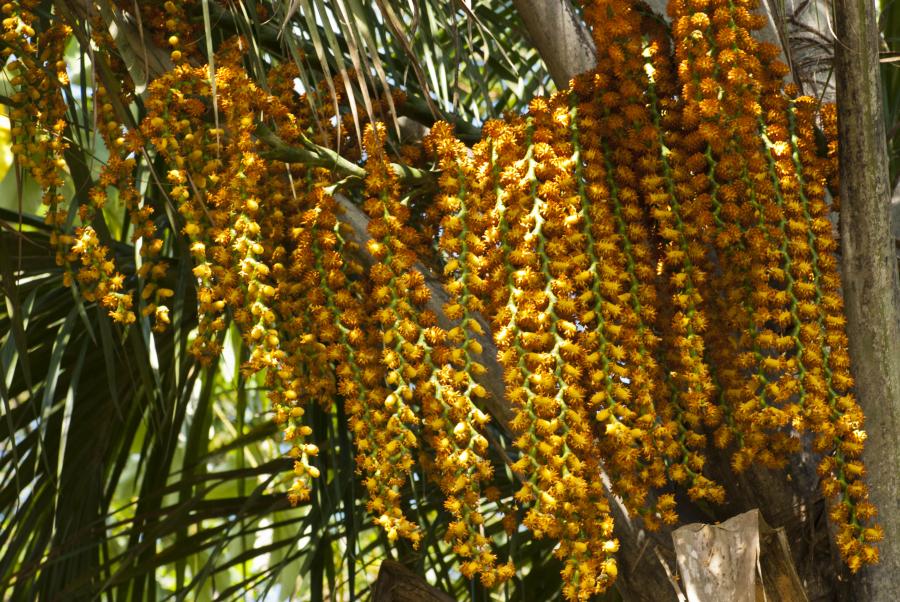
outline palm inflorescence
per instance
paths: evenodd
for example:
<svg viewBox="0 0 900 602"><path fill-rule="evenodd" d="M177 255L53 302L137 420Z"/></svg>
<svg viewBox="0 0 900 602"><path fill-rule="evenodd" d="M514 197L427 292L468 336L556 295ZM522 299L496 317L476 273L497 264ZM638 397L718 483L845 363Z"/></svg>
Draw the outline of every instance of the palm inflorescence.
<svg viewBox="0 0 900 602"><path fill-rule="evenodd" d="M834 111L786 84L778 49L753 37L763 23L753 0L671 0L669 22L634 0L584 0L583 15L593 31L599 67L574 79L568 89L530 101L527 111L484 122L480 139L469 147L442 121L420 142L399 141L391 125L371 120L357 136L346 107L354 101L340 89L297 92L295 64L273 62L261 78L247 69L248 40L232 37L205 62L183 2L139 3L145 34L170 53L171 67L143 91L144 116L127 122L136 93L122 64L108 52L110 75L94 91L98 131L110 157L84 204L71 208L62 191L66 147L64 45L71 32L62 22L39 28L32 0L3 4L4 59L13 59L13 141L17 164L41 185L57 263L86 300L98 303L123 327L139 320L163 333L174 319L166 250L176 244L189 246L198 308L191 351L205 363L220 355L228 325L236 325L250 351L241 369L248 375L263 373L273 414L294 459L295 479L286 494L302 505L319 473L307 408L342 401L370 514L392 542L404 537L417 547L422 534L402 496L419 455L442 491L451 520L445 532L465 575L492 587L516 573L485 529L487 501L506 511L489 515L511 533L521 526L557 542L566 598L583 600L613 584L618 570L607 488L650 528L677 523L676 494L721 504L725 490L706 474L710 446L732 450L731 468L783 467L806 439L821 456L819 472L842 555L852 570L876 561L880 530L862 478L863 416L853 396L833 229L836 147L818 144L836 129ZM116 263L95 217L113 198L126 209L139 261L132 274ZM492 456L484 379L490 361L500 365L514 445ZM152 162L165 203L148 201L134 172L139 161ZM495 470L508 468L520 489L500 507ZM354 230L346 215L350 202L368 216L366 231ZM433 266L443 272L442 293L424 276ZM374 99L385 108L406 101L398 92ZM289 159L271 152L270 141L299 151ZM109 46L104 28L92 30L98 53ZM158 216L167 211L178 229L165 233Z"/></svg>

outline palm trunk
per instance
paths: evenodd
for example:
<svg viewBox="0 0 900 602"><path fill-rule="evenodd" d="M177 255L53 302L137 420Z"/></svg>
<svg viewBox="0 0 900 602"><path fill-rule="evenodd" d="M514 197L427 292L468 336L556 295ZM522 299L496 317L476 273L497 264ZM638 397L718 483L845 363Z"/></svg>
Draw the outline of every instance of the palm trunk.
<svg viewBox="0 0 900 602"><path fill-rule="evenodd" d="M900 284L890 231L890 194L887 153L878 58L878 28L874 3L863 0L837 0L835 4L836 50L835 68L839 116L842 215L841 220L843 284L856 391L867 418L868 443L865 454L872 500L880 509L885 538L881 545L881 564L861 573L855 580L858 599L868 602L892 602L900 596L900 447L900 355L895 347L900 335Z"/></svg>
<svg viewBox="0 0 900 602"><path fill-rule="evenodd" d="M589 31L579 15L568 0L514 0L514 4L535 47L539 52L555 84L561 89L567 87L571 78L576 75L594 68L596 61L596 54L593 40Z"/></svg>

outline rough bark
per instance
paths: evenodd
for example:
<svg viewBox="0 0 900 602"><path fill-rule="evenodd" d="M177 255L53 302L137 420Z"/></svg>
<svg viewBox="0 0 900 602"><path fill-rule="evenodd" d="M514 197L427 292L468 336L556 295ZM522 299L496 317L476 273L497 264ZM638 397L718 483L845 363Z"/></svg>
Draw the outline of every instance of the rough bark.
<svg viewBox="0 0 900 602"><path fill-rule="evenodd" d="M455 602L454 598L442 591L430 585L421 577L400 563L390 560L384 560L380 567L371 602Z"/></svg>
<svg viewBox="0 0 900 602"><path fill-rule="evenodd" d="M612 494L608 493L613 518L615 522L615 535L621 545L617 557L620 569L615 588L626 602L663 602L670 601L684 602L685 598L675 576L676 569L674 552L668 530L653 534L643 529L640 521L635 520Z"/></svg>
<svg viewBox="0 0 900 602"><path fill-rule="evenodd" d="M882 563L857 575L855 585L858 599L868 602L892 602L900 598L900 431L900 356L895 345L900 339L900 284L890 231L890 190L878 58L878 26L874 3L863 0L837 0L835 4L836 48L835 66L839 117L842 210L841 219L842 267L850 349L857 395L867 417L866 427L869 437L864 457L867 462L872 501L879 507L885 534L881 547Z"/></svg>
<svg viewBox="0 0 900 602"><path fill-rule="evenodd" d="M596 56L594 44L588 28L568 0L514 0L515 5L532 41L539 52L555 84L561 89L567 87L571 78L578 74L592 69L596 63Z"/></svg>

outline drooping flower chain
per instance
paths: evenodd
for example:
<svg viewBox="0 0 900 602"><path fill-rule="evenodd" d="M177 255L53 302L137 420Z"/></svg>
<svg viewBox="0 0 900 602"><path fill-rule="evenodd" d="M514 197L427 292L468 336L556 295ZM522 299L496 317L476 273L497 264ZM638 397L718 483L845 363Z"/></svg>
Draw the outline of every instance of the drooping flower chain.
<svg viewBox="0 0 900 602"><path fill-rule="evenodd" d="M695 98L694 114L708 117L700 130L709 149L707 156L719 162L716 172L721 187L733 181L750 197L753 213L740 238L752 257L749 286L755 319L749 328L758 333L738 364L755 372L760 412L751 396L738 406L735 416L748 435L734 462L739 470L755 457L767 464L778 464L799 445L798 439L787 440L784 428L815 431L814 447L825 456L820 466L823 491L835 499L830 516L838 528L838 547L852 570L877 560L877 550L872 543L880 537L880 528L870 525L875 513L861 479L864 469L857 459L864 440L861 411L849 391L852 385L831 223L825 194L829 169L816 153L814 100L804 97L791 100L792 90L782 87L786 68L776 60L778 50L755 40L750 33L763 25L763 17L753 13L758 4L750 0L722 5L674 2L670 4L676 50L683 53L679 74L686 86L697 86L684 95L690 104Z"/></svg>
<svg viewBox="0 0 900 602"><path fill-rule="evenodd" d="M161 330L169 320L162 244L148 199L141 200L134 178L136 153L148 149L167 165L160 177L195 260L199 323L193 351L203 362L215 359L232 318L250 351L245 374L263 373L276 420L290 443L297 478L288 493L294 504L307 500L319 470L304 405L343 397L371 512L391 540L404 536L417 546L422 534L400 507L416 449L435 450L433 469L453 518L447 533L465 573L492 585L512 576L512 564L498 565L480 507L494 473L483 428L479 313L489 320L504 371L519 455L512 467L523 485L516 497L534 534L559 539L566 598L582 600L610 586L617 572L612 524L600 474L648 526L675 522L674 496L657 491L672 482L694 498L721 501L722 489L703 475L709 430L717 446L733 445L736 471L754 462L779 467L800 445L795 432L813 432L824 492L831 498L839 548L853 570L877 560L875 514L862 480L863 417L853 395L826 186L835 176L835 145L827 160L817 156L815 103L784 88L776 52L750 35L760 24L753 1L672 0L672 38L644 6L629 0L593 0L584 4L601 54L598 70L577 78L571 90L532 102L528 115L485 124L484 139L470 151L453 138L447 125L437 124L428 143L437 160L439 197L431 210L445 267L447 328L426 308L431 295L416 262L429 253L390 161L384 125L367 127L364 194L374 266L362 269L331 190L343 184L327 169L268 160L261 153L255 130L262 120L289 143L301 144L307 134L324 145L348 115L313 115L294 92L291 67L274 67L265 93L240 65L246 45L238 39L222 45L214 74L186 60L197 53L184 2L168 2L145 13L154 38L170 48L176 68L150 84L140 131L124 131L102 86L97 93L98 113L111 158L74 228L60 191L65 172L64 25L36 34L31 1L4 3L3 39L17 58L13 117L16 160L42 185L59 261L88 301L98 301L120 323L134 321L133 299L93 224L112 185L131 216L134 240L142 241L141 306ZM833 110L820 115L827 134L835 129ZM355 141L345 126L341 145Z"/></svg>

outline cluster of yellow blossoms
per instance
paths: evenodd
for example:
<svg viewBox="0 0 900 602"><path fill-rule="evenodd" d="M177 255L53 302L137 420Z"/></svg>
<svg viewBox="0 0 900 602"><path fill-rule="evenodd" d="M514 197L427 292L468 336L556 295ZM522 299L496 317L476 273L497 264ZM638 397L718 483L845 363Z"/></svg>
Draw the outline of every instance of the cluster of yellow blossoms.
<svg viewBox="0 0 900 602"><path fill-rule="evenodd" d="M709 305L716 317L715 336L710 337L710 357L723 368L714 368L723 399L734 423L728 426L741 440L732 465L740 471L754 461L778 467L799 447L800 433L812 431L815 450L824 456L819 468L824 494L833 500L830 516L838 529L838 547L852 570L876 561L881 530L872 524L875 513L861 479L864 469L859 459L865 437L862 413L853 396L840 286L826 188L834 171L835 147L830 148L831 161L816 154L816 101L782 85L788 68L777 61L778 49L755 40L750 32L763 26L763 16L752 13L757 4L747 0L725 4L673 0L669 6L684 102L682 125L687 136L695 138L690 150L704 155L706 167L701 192L707 196L717 225L710 231L719 274L708 289ZM835 124L833 109L825 109L822 121L827 131Z"/></svg>
<svg viewBox="0 0 900 602"><path fill-rule="evenodd" d="M852 570L877 560L878 529L864 483L862 414L853 396L827 189L836 176L836 114L782 84L786 71L775 48L754 40L756 0L671 0L672 30L635 0L584 0L598 51L598 67L549 99L533 99L526 114L484 124L482 140L468 149L444 122L435 125L420 147L395 151L383 124L370 123L361 141L354 138L340 88L330 114L294 91L295 66L275 64L260 83L242 67L247 43L236 37L219 47L214 70L198 64L197 31L186 19L189 2L169 1L140 9L151 38L169 51L175 67L152 82L143 99L145 114L139 123L130 123L135 94L103 31L96 31L97 55L124 84L116 91L99 84L92 100L109 160L76 212L68 210L61 191L66 176L65 25L34 31L34 0L3 3L3 57L14 76L13 134L17 161L42 187L55 250L66 281L124 325L141 319L162 333L170 324L172 247L189 250L197 307L192 353L204 363L219 355L229 323L235 323L249 349L245 374L264 373L274 415L295 460L291 502L306 502L320 469L305 406L343 401L371 514L389 538L421 543L420 528L403 513L405 489L418 455L442 491L451 521L445 533L465 575L494 586L515 574L511 561L499 559L485 525L500 504L493 480L498 458L488 444L484 346L492 336L514 418L515 449L509 467L521 485L514 498L535 536L556 539L567 599L584 600L614 583L618 568L606 484L650 528L677 523L674 489L695 499L721 503L725 490L704 474L710 444L733 451L732 469L783 466L811 432L841 552ZM131 278L117 270L102 210L111 197L123 204L140 262ZM394 160L421 161L424 152L434 162L437 194L428 199L436 248ZM337 190L359 203L369 218L366 242L346 224ZM424 265L442 265L447 302L437 314ZM272 158L265 131L298 150L297 161ZM825 158L815 148L818 124L832 140ZM155 182L144 193L137 174L142 161ZM515 509L502 519L508 533L518 527Z"/></svg>
<svg viewBox="0 0 900 602"><path fill-rule="evenodd" d="M532 505L524 523L538 533L559 539L569 598L585 597L607 584L609 563L599 566L577 556L580 542L589 541L595 563L600 549L616 548L608 532L587 541L580 525L606 515L579 479L600 471L588 459L599 456L616 494L650 526L677 521L672 496L656 494L668 482L684 486L692 499L722 502L724 489L704 475L707 445L733 449L733 470L740 472L752 464L783 467L808 432L821 459L822 492L831 500L838 547L852 570L876 561L880 530L862 478L863 416L853 397L830 211L825 189L835 175L836 144L831 142L828 157L818 156L815 141L817 121L830 133L836 128L833 107L818 114L814 101L782 83L787 72L774 47L756 41L751 34L763 24L753 2L670 2L671 34L643 6L624 0L593 0L584 4L600 56L596 71L576 78L570 90L532 102L527 116L486 124L483 143L457 154L456 169L473 169L487 185L468 189L461 203L479 243L452 252L452 263L480 267L479 277L488 281L480 311L489 318L506 376L507 396L518 412L513 424L522 455L514 466L528 481L516 499ZM448 195L458 184L441 185ZM450 137L437 127L432 136Z"/></svg>

